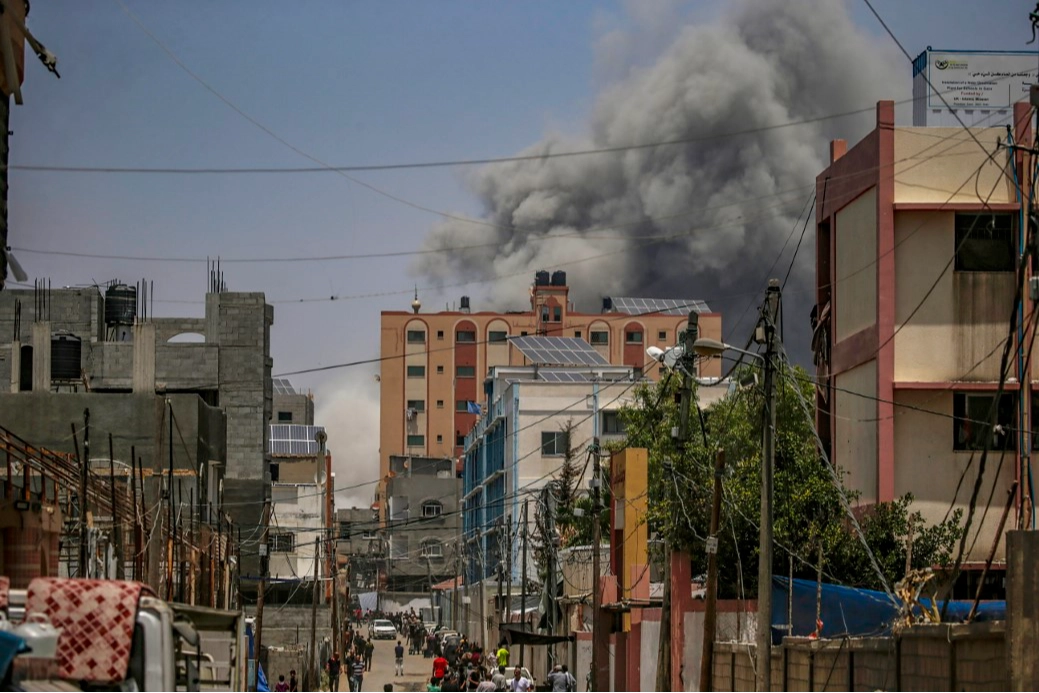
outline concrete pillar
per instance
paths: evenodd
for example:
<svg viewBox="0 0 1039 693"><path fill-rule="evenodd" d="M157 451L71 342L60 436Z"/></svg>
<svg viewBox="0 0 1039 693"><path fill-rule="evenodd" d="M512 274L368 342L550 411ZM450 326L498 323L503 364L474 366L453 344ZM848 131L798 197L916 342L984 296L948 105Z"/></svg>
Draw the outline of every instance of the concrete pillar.
<svg viewBox="0 0 1039 693"><path fill-rule="evenodd" d="M140 323L133 326L133 369L132 382L133 392L153 394L155 390L155 358L156 336L155 325L150 323Z"/></svg>
<svg viewBox="0 0 1039 693"><path fill-rule="evenodd" d="M51 387L51 327L50 322L34 322L31 327L31 335L33 347L33 390L37 392L49 392Z"/></svg>
<svg viewBox="0 0 1039 693"><path fill-rule="evenodd" d="M10 392L15 393L20 392L21 366L21 344L20 340L15 340L11 342L10 357Z"/></svg>
<svg viewBox="0 0 1039 693"><path fill-rule="evenodd" d="M1030 691L1039 690L1039 662L1034 654L1039 650L1039 532L1018 530L1006 532L1007 546L1007 656L1010 672L1010 689L1016 691Z"/></svg>

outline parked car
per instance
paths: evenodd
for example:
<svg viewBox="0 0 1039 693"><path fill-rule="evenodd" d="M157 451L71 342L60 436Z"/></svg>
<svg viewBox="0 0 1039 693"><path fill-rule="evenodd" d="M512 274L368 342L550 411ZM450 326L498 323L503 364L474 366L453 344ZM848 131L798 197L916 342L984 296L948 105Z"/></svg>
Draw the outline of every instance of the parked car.
<svg viewBox="0 0 1039 693"><path fill-rule="evenodd" d="M369 637L372 639L393 639L397 637L397 629L391 621L384 619L377 619L372 621L369 627Z"/></svg>

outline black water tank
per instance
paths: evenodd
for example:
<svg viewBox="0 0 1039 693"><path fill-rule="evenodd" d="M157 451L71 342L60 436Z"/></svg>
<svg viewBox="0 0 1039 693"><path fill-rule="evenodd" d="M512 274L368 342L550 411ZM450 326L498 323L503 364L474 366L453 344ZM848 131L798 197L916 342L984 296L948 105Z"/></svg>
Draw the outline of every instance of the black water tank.
<svg viewBox="0 0 1039 693"><path fill-rule="evenodd" d="M470 310L470 296L462 296L460 300L460 307L463 312Z"/></svg>
<svg viewBox="0 0 1039 693"><path fill-rule="evenodd" d="M105 322L107 326L120 325L133 325L136 317L137 299L137 291L136 287L120 284L114 284L107 289L105 295Z"/></svg>
<svg viewBox="0 0 1039 693"><path fill-rule="evenodd" d="M66 333L55 333L51 339L51 380L79 380L81 376L81 356L82 346L80 337Z"/></svg>
<svg viewBox="0 0 1039 693"><path fill-rule="evenodd" d="M566 272L558 270L552 273L551 282L551 286L566 286Z"/></svg>
<svg viewBox="0 0 1039 693"><path fill-rule="evenodd" d="M538 270L535 275L535 284L538 286L546 286L550 285L550 275L548 271L544 270Z"/></svg>
<svg viewBox="0 0 1039 693"><path fill-rule="evenodd" d="M607 296L602 299L602 313L608 313L613 311L613 303L612 298Z"/></svg>

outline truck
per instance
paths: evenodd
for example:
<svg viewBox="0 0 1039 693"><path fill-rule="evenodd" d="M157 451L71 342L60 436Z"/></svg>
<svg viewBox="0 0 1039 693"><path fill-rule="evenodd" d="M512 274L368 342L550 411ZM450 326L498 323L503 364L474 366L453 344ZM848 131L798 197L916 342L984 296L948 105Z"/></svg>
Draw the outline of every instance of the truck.
<svg viewBox="0 0 1039 693"><path fill-rule="evenodd" d="M31 651L15 658L11 673L13 681L27 690L245 691L247 659L244 613L163 601L140 582L62 578L37 578L24 590L10 589L5 600L0 579L0 604L6 603L5 615L15 635L19 635L18 623L45 622L60 630L55 661L48 663L35 662Z"/></svg>

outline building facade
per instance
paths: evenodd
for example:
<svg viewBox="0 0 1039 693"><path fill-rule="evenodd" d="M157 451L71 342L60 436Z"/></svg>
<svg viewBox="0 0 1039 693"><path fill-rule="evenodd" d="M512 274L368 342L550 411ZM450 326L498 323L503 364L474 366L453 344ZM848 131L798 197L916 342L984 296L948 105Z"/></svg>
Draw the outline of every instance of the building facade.
<svg viewBox="0 0 1039 693"><path fill-rule="evenodd" d="M1027 206L1014 181L1030 179L1030 164L1008 147L995 148L997 140L1030 148L1032 136L1028 106L1017 103L1010 142L1005 129L921 128L895 127L893 102L879 102L875 129L850 150L841 139L831 143L831 165L817 177L816 308L813 313L815 358L820 384L817 391L817 426L833 462L847 473L846 482L861 492L861 504L890 501L910 492L927 522L940 522L951 509L967 510L986 437L993 448L982 481L985 496L1003 500L1014 481L1030 479L1032 405L1038 364L1024 373L1028 328L1011 333L1009 320L1015 292L1015 268L1024 237L1023 208ZM983 560L995 541L1000 512L983 513L980 507L972 525L981 530L968 561ZM1001 348L1008 337L1016 351L1002 402L998 403L998 428L990 429L986 421L999 384ZM1019 493L1017 523L1028 524L1030 501ZM1027 388L1017 404L1020 382Z"/></svg>
<svg viewBox="0 0 1039 693"><path fill-rule="evenodd" d="M206 405L222 410L224 443L190 450L186 468L197 470L218 467L223 483L214 494L217 508L224 507L246 537L261 525L263 501L269 494L269 457L267 429L272 407L270 338L273 310L262 293L212 292L206 294L204 318L149 318L135 287L116 284L107 287L25 290L8 290L0 293L0 389L16 402L30 403L36 398L93 398L92 412L108 421L108 431L95 430L95 436L112 432L116 441L127 441L137 413L121 419L116 412L127 412L127 398L190 394ZM28 440L68 439L69 421L56 421L58 409L49 404L38 409L56 412L24 423L25 429L14 431ZM159 471L167 467L159 445L145 446L144 468ZM242 552L242 573L257 576L260 562L256 552ZM162 405L145 405L141 413L162 410ZM66 409L78 409L76 420L81 420L83 406L77 403ZM174 455L183 446L175 430ZM243 591L255 591L253 583L243 582ZM19 405L11 404L3 412L14 412ZM111 403L111 415L101 413Z"/></svg>
<svg viewBox="0 0 1039 693"><path fill-rule="evenodd" d="M579 312L570 300L565 272L537 272L528 303L523 310L500 312L471 312L468 296L462 298L460 310L424 314L416 296L412 311L384 311L381 316L380 387L380 475L388 475L390 456L403 455L456 458L462 455L465 437L478 418L470 403L484 402L483 383L492 367L527 364L522 354L510 345L510 338L527 335L560 336L587 340L612 365L626 366L652 378L658 365L644 355L649 346L667 347L676 344L691 310L698 311L701 335L721 340L721 317L700 300L604 297L601 312ZM714 358L703 363L702 377L720 377L721 362Z"/></svg>
<svg viewBox="0 0 1039 693"><path fill-rule="evenodd" d="M457 477L455 460L448 458L392 456L390 472L386 485L387 521L381 532L387 552L386 568L383 577L386 589L392 592L426 592L434 585L457 574L457 551L461 519L457 511L462 481Z"/></svg>
<svg viewBox="0 0 1039 693"><path fill-rule="evenodd" d="M588 447L597 436L602 444L625 437L618 411L633 400L637 379L632 368L623 366L554 368L522 367L494 367L488 380L490 394L487 409L466 437L463 494L464 532L467 556L465 578L468 584L484 580L511 566L512 578L518 581L522 571L520 559L524 500L535 500L539 491L557 475L569 448L583 469L577 488L586 489L592 466L584 464ZM534 533L535 511L527 509L527 535ZM531 564L527 575L538 574ZM565 379L552 376L565 372Z"/></svg>
<svg viewBox="0 0 1039 693"><path fill-rule="evenodd" d="M380 573L384 566L384 553L382 541L379 535L379 526L378 513L370 508L340 508L336 510L337 524L336 564L340 571L346 570L349 595L377 591Z"/></svg>

